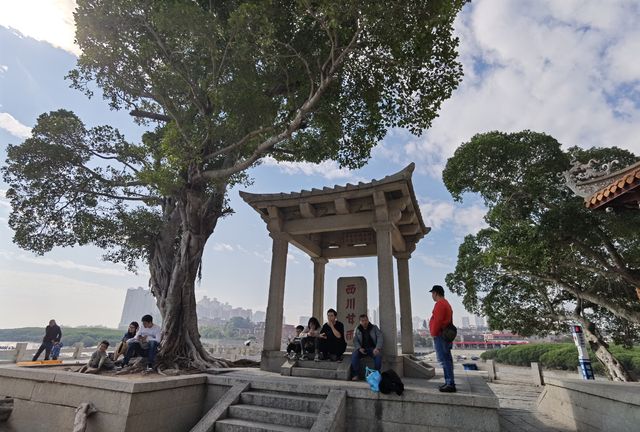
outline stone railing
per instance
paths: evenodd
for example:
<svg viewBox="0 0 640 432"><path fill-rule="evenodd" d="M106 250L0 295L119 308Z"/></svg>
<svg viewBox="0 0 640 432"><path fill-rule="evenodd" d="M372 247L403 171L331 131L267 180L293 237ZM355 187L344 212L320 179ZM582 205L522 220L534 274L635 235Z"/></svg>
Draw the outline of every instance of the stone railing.
<svg viewBox="0 0 640 432"><path fill-rule="evenodd" d="M16 363L22 361L27 361L31 359L38 349L27 349L28 343L24 342L17 342L14 350L4 350L0 351L0 364L5 363ZM77 343L70 347L63 347L60 352L59 360L77 360L89 358L96 349L95 347L89 348L85 348L82 343ZM41 361L44 357L44 352L39 356Z"/></svg>

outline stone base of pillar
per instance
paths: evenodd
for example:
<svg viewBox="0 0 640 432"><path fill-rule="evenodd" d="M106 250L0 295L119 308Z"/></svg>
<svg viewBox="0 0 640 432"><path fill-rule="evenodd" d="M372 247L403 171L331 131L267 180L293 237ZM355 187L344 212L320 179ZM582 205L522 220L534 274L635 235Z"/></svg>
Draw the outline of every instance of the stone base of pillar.
<svg viewBox="0 0 640 432"><path fill-rule="evenodd" d="M400 377L404 377L403 356L384 356L383 359L382 372L389 369L393 369Z"/></svg>
<svg viewBox="0 0 640 432"><path fill-rule="evenodd" d="M261 354L260 369L264 371L279 373L281 372L281 368L283 364L286 360L284 357L285 351L268 351L264 350Z"/></svg>

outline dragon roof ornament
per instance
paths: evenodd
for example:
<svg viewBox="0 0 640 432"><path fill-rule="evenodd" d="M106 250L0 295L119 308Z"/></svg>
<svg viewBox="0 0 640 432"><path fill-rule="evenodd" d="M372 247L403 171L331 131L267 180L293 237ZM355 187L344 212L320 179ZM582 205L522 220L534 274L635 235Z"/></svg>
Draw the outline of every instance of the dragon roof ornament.
<svg viewBox="0 0 640 432"><path fill-rule="evenodd" d="M574 156L571 161L571 169L558 174L559 177L564 179L565 185L575 193L576 195L586 199L599 190L611 182L611 179L618 176L620 172L612 172L612 168L620 163L617 159L610 162L604 163L598 160L592 159L585 164L580 163Z"/></svg>

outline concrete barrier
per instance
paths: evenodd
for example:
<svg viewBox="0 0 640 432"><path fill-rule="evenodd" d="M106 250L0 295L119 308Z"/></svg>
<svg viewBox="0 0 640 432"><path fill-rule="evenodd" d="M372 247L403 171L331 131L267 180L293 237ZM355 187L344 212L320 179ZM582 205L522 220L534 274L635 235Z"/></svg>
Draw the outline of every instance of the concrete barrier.
<svg viewBox="0 0 640 432"><path fill-rule="evenodd" d="M540 364L536 362L531 362L530 367L531 365L531 371L533 383L536 386L540 387L545 385L542 369Z"/></svg>
<svg viewBox="0 0 640 432"><path fill-rule="evenodd" d="M118 431L153 432L189 430L203 414L203 404L206 397L206 376L202 375L175 377L161 377L139 381L129 379L80 374L63 371L26 369L3 367L0 371L0 396L13 396L14 404L13 411L6 424L8 430L37 432L72 431L76 407L85 402L91 402L98 411L88 418L88 430L99 432Z"/></svg>
<svg viewBox="0 0 640 432"><path fill-rule="evenodd" d="M544 389L537 401L538 410L548 415L569 429L584 432L608 431L625 432L637 432L640 424L640 383L621 383L579 380L575 379L557 379L547 377Z"/></svg>

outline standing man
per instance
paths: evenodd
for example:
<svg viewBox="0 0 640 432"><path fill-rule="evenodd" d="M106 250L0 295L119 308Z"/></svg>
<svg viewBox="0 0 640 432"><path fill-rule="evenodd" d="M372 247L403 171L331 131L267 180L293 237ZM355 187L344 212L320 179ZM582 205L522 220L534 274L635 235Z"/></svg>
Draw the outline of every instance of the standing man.
<svg viewBox="0 0 640 432"><path fill-rule="evenodd" d="M456 392L453 367L453 361L451 353L452 343L446 341L442 335L443 329L453 321L453 314L451 306L444 296L444 290L442 286L438 285L434 285L430 291L432 294L432 298L435 302L434 308L429 323L430 334L433 338L434 346L438 360L442 366L445 380L445 384L439 387L439 392Z"/></svg>
<svg viewBox="0 0 640 432"><path fill-rule="evenodd" d="M347 346L344 334L344 324L337 320L337 312L333 309L329 309L327 312L327 323L324 324L320 332L319 350L323 360L342 361L342 356Z"/></svg>
<svg viewBox="0 0 640 432"><path fill-rule="evenodd" d="M61 329L56 323L53 319L49 321L49 325L45 329L45 334L43 338L42 343L32 359L32 361L36 361L42 352L45 351L45 355L44 359L45 361L49 360L50 354L55 340L60 341L62 336Z"/></svg>
<svg viewBox="0 0 640 432"><path fill-rule="evenodd" d="M359 378L359 365L361 357L368 356L374 358L374 366L376 370L380 371L382 364L382 357L381 353L383 344L383 338L382 333L376 325L370 323L366 314L362 314L359 318L359 325L356 329L353 344L354 349L351 360L352 374L352 380L356 382Z"/></svg>

